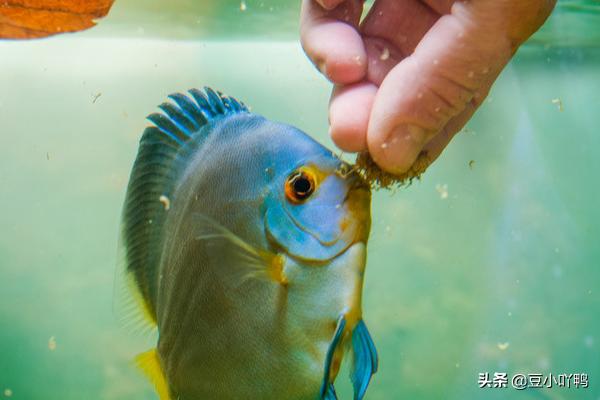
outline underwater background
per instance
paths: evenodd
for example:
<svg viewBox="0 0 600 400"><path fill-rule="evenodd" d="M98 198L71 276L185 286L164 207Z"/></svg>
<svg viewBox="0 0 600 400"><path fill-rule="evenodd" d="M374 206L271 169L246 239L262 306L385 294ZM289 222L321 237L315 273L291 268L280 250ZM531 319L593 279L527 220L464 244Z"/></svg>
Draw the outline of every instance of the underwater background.
<svg viewBox="0 0 600 400"><path fill-rule="evenodd" d="M367 393L366 399L600 399L600 27L600 0L562 1L544 27L520 51L498 80L480 111L423 177L408 187L374 194L363 313L380 353L380 367ZM148 115L171 93L208 85L241 100L264 117L296 125L333 149L327 134L327 108L330 86L309 63L297 40L299 1L280 0L212 1L179 0L166 2L117 0L108 17L86 32L33 41L0 41L0 399L156 399L152 387L131 363L133 356L152 347L152 334L133 335L119 325L112 306L121 207L132 162ZM479 388L478 375L485 372L515 374L588 374L589 387L539 389ZM350 382L343 370L336 384L341 400L351 398Z"/></svg>

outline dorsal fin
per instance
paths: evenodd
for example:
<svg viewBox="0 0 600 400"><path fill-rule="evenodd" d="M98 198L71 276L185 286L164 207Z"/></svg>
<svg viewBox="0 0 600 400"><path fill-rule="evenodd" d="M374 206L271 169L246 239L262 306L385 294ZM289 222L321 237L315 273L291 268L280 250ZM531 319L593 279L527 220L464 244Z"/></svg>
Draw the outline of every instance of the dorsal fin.
<svg viewBox="0 0 600 400"><path fill-rule="evenodd" d="M122 221L121 242L124 247L125 276L133 281L134 290L138 290L139 295L130 296L132 302L141 295L143 312L151 324L156 324L155 301L158 267L163 237L162 232L165 216L172 198L172 191L179 176L185 166L186 156L192 153L209 133L212 124L231 115L248 112L247 107L235 99L205 87L203 91L191 89L188 95L177 93L169 95L171 101L160 105L161 113L153 113L147 117L154 125L146 128L140 141L138 153L131 173L123 210Z"/></svg>

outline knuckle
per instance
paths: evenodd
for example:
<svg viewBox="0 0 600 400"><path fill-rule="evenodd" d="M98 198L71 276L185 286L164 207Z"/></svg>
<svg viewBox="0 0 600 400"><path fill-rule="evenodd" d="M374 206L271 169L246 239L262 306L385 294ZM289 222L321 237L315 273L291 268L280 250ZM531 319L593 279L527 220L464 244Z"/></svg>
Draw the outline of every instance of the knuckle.
<svg viewBox="0 0 600 400"><path fill-rule="evenodd" d="M432 128L437 130L444 126L447 121L459 114L465 109L467 105L474 102L479 106L486 96L480 96L478 88L466 82L447 75L438 75L427 81L425 85L425 90L428 104L427 111L427 119L431 121Z"/></svg>

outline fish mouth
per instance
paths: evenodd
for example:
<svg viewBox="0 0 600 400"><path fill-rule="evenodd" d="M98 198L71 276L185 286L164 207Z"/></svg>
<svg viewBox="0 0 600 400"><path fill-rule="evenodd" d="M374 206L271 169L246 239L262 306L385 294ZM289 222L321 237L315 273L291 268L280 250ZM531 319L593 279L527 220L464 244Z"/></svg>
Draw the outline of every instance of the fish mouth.
<svg viewBox="0 0 600 400"><path fill-rule="evenodd" d="M349 226L342 229L345 233L346 230L353 231L354 239L349 241L351 245L358 242L367 242L370 231L371 222L370 211L371 194L370 187L364 183L361 178L362 181L351 187L346 196L344 203L348 210L348 215L343 223L347 221L349 222Z"/></svg>

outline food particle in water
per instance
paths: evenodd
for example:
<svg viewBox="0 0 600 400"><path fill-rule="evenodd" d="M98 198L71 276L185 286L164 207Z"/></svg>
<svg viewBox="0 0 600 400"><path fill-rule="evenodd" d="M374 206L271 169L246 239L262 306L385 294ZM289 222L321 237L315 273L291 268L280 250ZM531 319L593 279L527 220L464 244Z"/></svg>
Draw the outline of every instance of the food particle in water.
<svg viewBox="0 0 600 400"><path fill-rule="evenodd" d="M509 346L509 342L504 342L502 343L498 343L497 345L498 349L502 351L506 350Z"/></svg>
<svg viewBox="0 0 600 400"><path fill-rule="evenodd" d="M162 203L165 210L166 211L168 211L170 208L170 200L167 196L163 195L162 194L159 198L159 201Z"/></svg>
<svg viewBox="0 0 600 400"><path fill-rule="evenodd" d="M556 105L559 111L559 112L563 112L564 110L562 102L560 98L554 98L553 100L552 98L552 103Z"/></svg>
<svg viewBox="0 0 600 400"><path fill-rule="evenodd" d="M48 347L50 351L52 351L56 350L57 345L55 336L51 336L48 341Z"/></svg>
<svg viewBox="0 0 600 400"><path fill-rule="evenodd" d="M437 190L439 194L441 199L447 199L448 197L448 185L446 184L437 184L436 186L436 190Z"/></svg>

